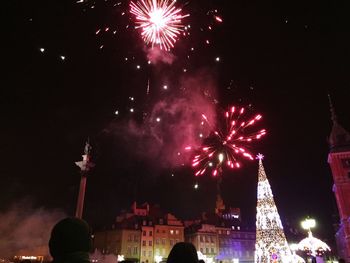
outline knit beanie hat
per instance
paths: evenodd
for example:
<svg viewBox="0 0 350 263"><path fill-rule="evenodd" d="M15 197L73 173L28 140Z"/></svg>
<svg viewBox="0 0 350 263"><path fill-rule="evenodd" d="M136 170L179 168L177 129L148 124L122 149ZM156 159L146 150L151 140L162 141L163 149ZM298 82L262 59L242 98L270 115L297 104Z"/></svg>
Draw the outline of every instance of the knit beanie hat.
<svg viewBox="0 0 350 263"><path fill-rule="evenodd" d="M76 252L89 252L92 246L91 233L88 223L83 220L76 218L65 218L57 223L52 229L51 236L49 241L49 245L50 253L53 258L64 258L68 254Z"/></svg>

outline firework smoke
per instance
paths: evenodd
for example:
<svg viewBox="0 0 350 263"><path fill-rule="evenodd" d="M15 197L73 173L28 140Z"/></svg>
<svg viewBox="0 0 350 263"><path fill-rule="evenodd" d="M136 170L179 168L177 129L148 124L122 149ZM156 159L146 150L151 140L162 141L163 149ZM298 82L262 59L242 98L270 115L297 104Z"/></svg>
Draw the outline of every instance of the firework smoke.
<svg viewBox="0 0 350 263"><path fill-rule="evenodd" d="M133 155L137 157L146 158L152 161L157 160L156 166L163 168L176 167L188 162L189 154L183 154L185 146L190 145L201 145L200 133L206 133L201 125L203 112L212 119L215 119L215 105L211 98L215 95L215 86L209 73L205 71L201 71L194 76L185 78L180 83L180 91L175 95L173 94L155 103L147 118L144 123L140 125L134 121L128 121L127 123L114 125L110 131L123 140L128 149L131 149Z"/></svg>
<svg viewBox="0 0 350 263"><path fill-rule="evenodd" d="M157 64L161 62L162 63L171 65L174 61L176 58L172 53L168 52L167 52L156 47L152 48L148 48L146 51L147 59L153 64Z"/></svg>
<svg viewBox="0 0 350 263"><path fill-rule="evenodd" d="M16 255L34 255L49 256L48 247L48 243L52 227L62 218L66 217L63 212L56 210L47 210L43 208L33 209L30 203L26 201L21 201L6 211L0 214L0 257L10 259Z"/></svg>

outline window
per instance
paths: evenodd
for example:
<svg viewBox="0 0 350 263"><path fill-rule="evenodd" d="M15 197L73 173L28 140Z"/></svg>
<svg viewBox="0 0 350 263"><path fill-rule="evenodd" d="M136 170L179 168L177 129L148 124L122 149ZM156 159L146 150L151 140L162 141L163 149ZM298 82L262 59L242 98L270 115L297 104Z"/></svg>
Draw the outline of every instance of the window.
<svg viewBox="0 0 350 263"><path fill-rule="evenodd" d="M162 226L163 222L163 219L161 219L163 218L159 219L159 224L161 224Z"/></svg>
<svg viewBox="0 0 350 263"><path fill-rule="evenodd" d="M143 250L143 253L142 253L145 258L146 256L146 252L147 251Z"/></svg>
<svg viewBox="0 0 350 263"><path fill-rule="evenodd" d="M173 235L174 234L174 230L170 230L170 234Z"/></svg>
<svg viewBox="0 0 350 263"><path fill-rule="evenodd" d="M174 244L174 240L172 239L170 239L170 246L173 246Z"/></svg>
<svg viewBox="0 0 350 263"><path fill-rule="evenodd" d="M158 241L160 241L158 237L156 240L156 242L157 246L160 242Z"/></svg>
<svg viewBox="0 0 350 263"><path fill-rule="evenodd" d="M240 226L237 226L237 230L240 230Z"/></svg>
<svg viewBox="0 0 350 263"><path fill-rule="evenodd" d="M206 248L205 250L207 255L209 252L209 248Z"/></svg>
<svg viewBox="0 0 350 263"><path fill-rule="evenodd" d="M146 241L144 239L142 242L142 246L146 246Z"/></svg>
<svg viewBox="0 0 350 263"><path fill-rule="evenodd" d="M156 233L159 233L159 229L158 230L157 228Z"/></svg>
<svg viewBox="0 0 350 263"><path fill-rule="evenodd" d="M222 233L220 229L219 232L220 235Z"/></svg>
<svg viewBox="0 0 350 263"><path fill-rule="evenodd" d="M146 220L143 220L143 224L145 227L146 223Z"/></svg>
<svg viewBox="0 0 350 263"><path fill-rule="evenodd" d="M158 255L160 254L159 251L158 247L155 251L155 254Z"/></svg>
<svg viewBox="0 0 350 263"><path fill-rule="evenodd" d="M143 231L143 236L146 236L146 231Z"/></svg>
<svg viewBox="0 0 350 263"><path fill-rule="evenodd" d="M133 252L134 255L137 255L138 253L138 247L135 246Z"/></svg>
<svg viewBox="0 0 350 263"><path fill-rule="evenodd" d="M149 236L152 236L153 232L152 234L152 231L149 231Z"/></svg>
<svg viewBox="0 0 350 263"><path fill-rule="evenodd" d="M152 246L152 241L150 239L149 244L149 246Z"/></svg>
<svg viewBox="0 0 350 263"><path fill-rule="evenodd" d="M207 236L205 236L205 240L208 244L209 240L209 237Z"/></svg>
<svg viewBox="0 0 350 263"><path fill-rule="evenodd" d="M179 234L179 230L175 230L175 234L178 235Z"/></svg>
<svg viewBox="0 0 350 263"><path fill-rule="evenodd" d="M165 245L165 238L163 238L162 241L162 245Z"/></svg>
<svg viewBox="0 0 350 263"><path fill-rule="evenodd" d="M166 233L165 228L164 230L163 228L162 233Z"/></svg>
<svg viewBox="0 0 350 263"><path fill-rule="evenodd" d="M164 257L166 253L165 252L165 248L162 248L162 254Z"/></svg>
<svg viewBox="0 0 350 263"><path fill-rule="evenodd" d="M214 243L214 239L213 236L210 236L210 239L211 243Z"/></svg>
<svg viewBox="0 0 350 263"><path fill-rule="evenodd" d="M128 246L127 249L127 254L130 255L131 255L131 247Z"/></svg>
<svg viewBox="0 0 350 263"><path fill-rule="evenodd" d="M132 241L132 235L128 235L128 237L127 241L130 241L128 242Z"/></svg>
<svg viewBox="0 0 350 263"><path fill-rule="evenodd" d="M226 232L227 235L230 235L230 231L228 229Z"/></svg>
<svg viewBox="0 0 350 263"><path fill-rule="evenodd" d="M151 256L152 258L152 251L150 250L148 254L150 258Z"/></svg>
<svg viewBox="0 0 350 263"><path fill-rule="evenodd" d="M211 253L214 254L214 248L211 248Z"/></svg>
<svg viewBox="0 0 350 263"><path fill-rule="evenodd" d="M200 242L204 242L204 240L203 236L200 236Z"/></svg>

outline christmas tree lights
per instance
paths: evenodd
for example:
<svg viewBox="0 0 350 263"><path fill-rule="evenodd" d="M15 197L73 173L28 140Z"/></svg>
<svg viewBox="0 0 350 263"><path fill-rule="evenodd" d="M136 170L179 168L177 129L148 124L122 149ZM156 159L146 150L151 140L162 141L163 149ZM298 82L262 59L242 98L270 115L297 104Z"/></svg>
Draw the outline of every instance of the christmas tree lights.
<svg viewBox="0 0 350 263"><path fill-rule="evenodd" d="M255 259L255 263L286 262L291 262L291 252L286 239L281 221L274 200L271 188L262 163L263 155L259 154L256 159L259 159L258 183L257 200L256 230Z"/></svg>

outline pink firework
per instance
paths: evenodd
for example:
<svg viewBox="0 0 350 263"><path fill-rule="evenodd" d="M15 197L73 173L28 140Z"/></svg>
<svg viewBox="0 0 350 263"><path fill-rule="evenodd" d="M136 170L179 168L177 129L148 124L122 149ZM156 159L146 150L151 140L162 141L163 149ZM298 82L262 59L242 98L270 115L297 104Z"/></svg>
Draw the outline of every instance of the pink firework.
<svg viewBox="0 0 350 263"><path fill-rule="evenodd" d="M206 138L192 161L192 166L197 169L195 172L195 176L203 175L209 169L214 177L218 176L222 171L223 165L231 169L240 168L241 165L239 159L244 158L254 160L253 155L247 150L247 146L252 142L259 139L266 134L265 128L254 132L254 124L260 120L263 117L259 114L254 117L247 120L245 118L245 108L238 108L232 107L224 114L225 122L222 129L212 128L209 137ZM202 116L205 122L211 127L210 123L205 115ZM192 149L188 147L185 149L189 150Z"/></svg>
<svg viewBox="0 0 350 263"><path fill-rule="evenodd" d="M135 3L133 2L130 3L130 12L136 16L136 28L140 28L142 30L141 34L143 39L147 44L151 43L152 47L155 45L159 46L161 49L168 50L173 47L178 37L182 32L184 27L181 20L189 15L181 15L181 9L175 6L176 1L160 0L140 0Z"/></svg>

